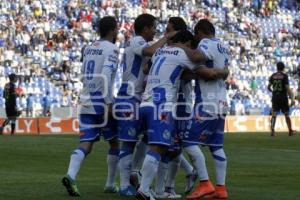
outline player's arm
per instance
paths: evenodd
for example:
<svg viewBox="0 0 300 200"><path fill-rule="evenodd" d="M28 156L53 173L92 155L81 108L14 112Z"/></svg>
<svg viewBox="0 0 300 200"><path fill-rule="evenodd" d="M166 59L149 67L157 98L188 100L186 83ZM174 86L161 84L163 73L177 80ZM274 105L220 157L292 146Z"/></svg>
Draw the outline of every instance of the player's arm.
<svg viewBox="0 0 300 200"><path fill-rule="evenodd" d="M148 74L149 74L150 69L152 65L152 63L151 58L148 62L143 65L143 73L147 75Z"/></svg>
<svg viewBox="0 0 300 200"><path fill-rule="evenodd" d="M226 79L229 74L228 66L223 69L213 69L205 67L200 67L194 71L189 70L185 70L182 75L181 78L181 79L185 80L200 79L211 80L222 79Z"/></svg>
<svg viewBox="0 0 300 200"><path fill-rule="evenodd" d="M267 87L270 92L273 92L272 85L269 81L268 87Z"/></svg>
<svg viewBox="0 0 300 200"><path fill-rule="evenodd" d="M165 44L166 44L167 41L177 33L177 31L175 31L167 34L156 42L150 46L149 46L145 48L143 48L142 53L143 56L151 56L155 53L157 49L161 47Z"/></svg>
<svg viewBox="0 0 300 200"><path fill-rule="evenodd" d="M113 88L114 80L116 75L118 63L118 50L116 49L111 49L113 50L109 50L107 55L104 61L103 66L102 74L106 77L106 86L107 88L106 95L104 98L105 103L108 104L112 104L114 100L113 95Z"/></svg>
<svg viewBox="0 0 300 200"><path fill-rule="evenodd" d="M214 69L205 67L201 67L195 70L195 73L198 78L208 80L225 79L228 77L229 73L228 66L227 66L223 69Z"/></svg>
<svg viewBox="0 0 300 200"><path fill-rule="evenodd" d="M273 82L272 75L269 79L269 82L267 87L270 92L273 92L272 83Z"/></svg>
<svg viewBox="0 0 300 200"><path fill-rule="evenodd" d="M178 44L174 45L176 46L183 49L188 57L192 62L200 62L208 59L207 58L207 57L204 52L198 49L191 49L186 46L182 44Z"/></svg>
<svg viewBox="0 0 300 200"><path fill-rule="evenodd" d="M290 97L291 101L291 102L292 107L295 103L294 95L289 85L289 82L288 77L287 75L284 79L285 86L289 97Z"/></svg>

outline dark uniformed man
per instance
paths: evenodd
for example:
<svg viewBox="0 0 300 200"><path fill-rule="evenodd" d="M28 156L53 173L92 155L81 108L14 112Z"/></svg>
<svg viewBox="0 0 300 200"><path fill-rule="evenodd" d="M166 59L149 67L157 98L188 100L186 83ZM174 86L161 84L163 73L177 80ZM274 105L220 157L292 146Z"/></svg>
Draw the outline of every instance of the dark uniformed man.
<svg viewBox="0 0 300 200"><path fill-rule="evenodd" d="M277 66L277 72L271 75L269 82L268 88L272 93L272 108L271 129L271 136L275 136L275 132L274 129L276 121L277 114L281 111L285 116L286 122L289 130L289 134L291 137L294 133L293 129L292 131L291 121L289 115L289 107L288 96L290 97L291 101L291 105L294 105L294 96L289 86L289 80L288 75L284 73L284 69L285 67L284 63L278 61Z"/></svg>
<svg viewBox="0 0 300 200"><path fill-rule="evenodd" d="M16 88L15 84L17 81L17 75L15 74L10 74L9 77L10 82L5 85L3 94L5 101L5 107L7 118L3 123L1 127L0 128L0 134L2 134L4 127L9 124L10 121L11 123L11 134L14 134L15 130L15 126L17 117L18 117L19 113L17 109L16 100L17 99Z"/></svg>

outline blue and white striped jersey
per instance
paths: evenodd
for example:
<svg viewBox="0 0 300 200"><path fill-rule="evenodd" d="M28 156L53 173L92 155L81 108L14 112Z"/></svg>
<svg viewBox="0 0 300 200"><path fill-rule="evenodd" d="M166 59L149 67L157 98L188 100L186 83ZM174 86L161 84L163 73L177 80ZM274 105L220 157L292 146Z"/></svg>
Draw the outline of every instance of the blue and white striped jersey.
<svg viewBox="0 0 300 200"><path fill-rule="evenodd" d="M152 65L149 73L146 87L145 92L143 96L143 102L149 102L157 104L162 103L169 102L173 103L177 102L177 93L179 89L180 81L180 77L184 69L187 68L191 70L195 70L196 64L190 61L185 52L181 48L168 46L162 48L158 49L152 58Z"/></svg>
<svg viewBox="0 0 300 200"><path fill-rule="evenodd" d="M144 85L145 75L143 72L143 65L147 63L148 59L147 57L142 55L142 53L143 49L149 46L148 44L143 37L139 36L135 36L130 40L125 49L122 63L123 69L122 84L119 90L118 97L123 96L133 96L140 100L141 96L144 91Z"/></svg>
<svg viewBox="0 0 300 200"><path fill-rule="evenodd" d="M81 79L83 86L80 96L80 112L86 114L99 114L103 112L103 107L102 109L101 104L110 104L114 102L113 91L113 85L117 69L118 63L118 58L119 50L117 46L109 41L106 40L94 41L91 45L90 45L85 48L83 55L83 63L81 71Z"/></svg>
<svg viewBox="0 0 300 200"><path fill-rule="evenodd" d="M221 114L225 112L227 108L226 91L225 83L223 79L220 79L212 81L208 81L201 79L195 81L195 93L196 97L195 102L196 102L195 107L198 110L214 114ZM230 55L228 48L217 38L213 38L207 39L207 38L202 40L199 44L198 49L202 51L206 56L208 60L205 63L206 67L210 68L214 68L223 69L229 63Z"/></svg>

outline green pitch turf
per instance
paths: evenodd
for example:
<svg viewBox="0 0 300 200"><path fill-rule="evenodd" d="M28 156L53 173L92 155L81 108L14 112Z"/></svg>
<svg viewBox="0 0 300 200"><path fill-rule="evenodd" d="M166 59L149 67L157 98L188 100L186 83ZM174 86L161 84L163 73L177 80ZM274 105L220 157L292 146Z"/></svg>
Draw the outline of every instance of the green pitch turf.
<svg viewBox="0 0 300 200"><path fill-rule="evenodd" d="M300 136L288 137L285 133L273 138L265 134L227 134L226 137L225 147L228 158L228 172L227 183L231 200L296 200L300 199ZM76 136L0 136L0 199L7 200L13 199L16 200L59 200L72 199L67 194L61 183L61 178L66 172L68 165L70 154L77 145L78 139ZM86 160L78 176L79 187L82 195L81 199L100 200L116 200L123 199L116 195L111 195L103 194L103 187L106 176L106 159L107 145L101 141L95 146L94 151ZM177 178L177 192L183 192L185 180L183 172L181 170ZM212 161L206 149L205 151L210 174L213 174Z"/></svg>

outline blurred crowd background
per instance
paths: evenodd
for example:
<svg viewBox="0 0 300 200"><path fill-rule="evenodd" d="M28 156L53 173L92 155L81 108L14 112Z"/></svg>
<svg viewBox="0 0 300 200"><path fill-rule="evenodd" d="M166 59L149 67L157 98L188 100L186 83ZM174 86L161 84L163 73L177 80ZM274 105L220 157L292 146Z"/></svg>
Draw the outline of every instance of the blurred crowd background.
<svg viewBox="0 0 300 200"><path fill-rule="evenodd" d="M267 91L268 77L276 70L275 63L280 60L285 63L288 73L296 69L300 62L300 4L295 0L181 0L154 0L120 0L116 1L106 0L1 0L0 5L0 107L4 108L3 89L4 85L8 80L7 76L11 73L16 73L20 77L17 86L19 109L23 111L23 116L48 116L50 107L76 107L81 84L79 79L81 64L81 52L83 47L96 38L95 25L98 19L107 15L115 16L119 23L120 29L117 41L117 45L121 48L120 59L124 50L124 44L133 34L133 21L139 14L146 13L152 14L158 18L159 22L157 26L158 38L164 33L169 16L178 16L183 17L191 29L200 18L209 18L216 26L217 34L229 47L232 54L231 73L227 80L229 111L231 115L264 114L270 114L271 94ZM115 85L115 93L120 86L122 70L119 69ZM298 82L297 77L292 77L290 81L291 87L296 91Z"/></svg>

